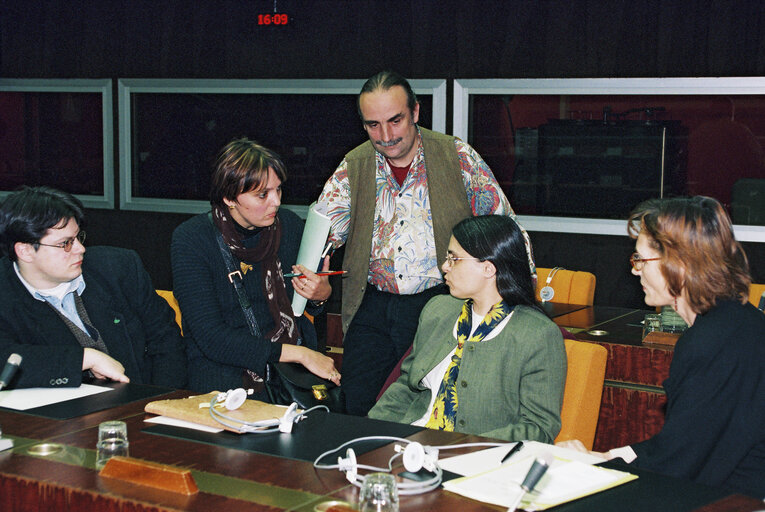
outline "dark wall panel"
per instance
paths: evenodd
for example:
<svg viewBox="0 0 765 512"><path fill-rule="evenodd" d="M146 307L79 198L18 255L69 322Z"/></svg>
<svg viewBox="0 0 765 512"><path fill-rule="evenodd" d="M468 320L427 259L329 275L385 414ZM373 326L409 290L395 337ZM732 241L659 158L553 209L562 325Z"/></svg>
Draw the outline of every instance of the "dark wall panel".
<svg viewBox="0 0 765 512"><path fill-rule="evenodd" d="M475 78L745 76L765 75L765 4L761 1L730 1L685 0L677 3L658 0L439 0L200 0L184 1L6 0L0 4L0 76L18 78L364 78L387 67L413 78ZM594 271L598 277L595 302L639 306L643 296L625 261L633 243L625 237L531 233L539 266L555 266ZM89 242L135 248L141 255L158 288L170 288L169 242L173 229L188 216L169 214L90 210ZM287 26L258 26L257 14L273 12L274 7L290 16ZM754 267L765 260L765 244L745 244ZM765 282L765 269L755 267L755 281Z"/></svg>

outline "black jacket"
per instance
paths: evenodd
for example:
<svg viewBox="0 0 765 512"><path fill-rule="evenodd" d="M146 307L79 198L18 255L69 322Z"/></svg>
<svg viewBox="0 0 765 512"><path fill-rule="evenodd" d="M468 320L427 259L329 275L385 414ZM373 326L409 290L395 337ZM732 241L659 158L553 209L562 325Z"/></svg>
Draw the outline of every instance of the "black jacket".
<svg viewBox="0 0 765 512"><path fill-rule="evenodd" d="M150 384L181 388L187 384L186 362L184 344L174 319L174 313L165 300L157 295L138 255L133 251L110 247L89 247L84 256L82 270L86 287L82 295L83 303L91 321L98 330L106 345L110 355L124 366L126 375L135 383ZM18 278L9 259L4 257L0 261L0 365L14 351L24 357L19 371L8 387L80 386L83 376L82 367L83 349L57 313L47 304L34 298Z"/></svg>
<svg viewBox="0 0 765 512"><path fill-rule="evenodd" d="M765 495L765 315L750 304L743 305L732 301L718 301L717 305L698 317L676 344L668 378L663 384L668 398L665 423L660 433L646 441L631 446L638 456L632 464L657 472L743 492L762 499Z"/></svg>

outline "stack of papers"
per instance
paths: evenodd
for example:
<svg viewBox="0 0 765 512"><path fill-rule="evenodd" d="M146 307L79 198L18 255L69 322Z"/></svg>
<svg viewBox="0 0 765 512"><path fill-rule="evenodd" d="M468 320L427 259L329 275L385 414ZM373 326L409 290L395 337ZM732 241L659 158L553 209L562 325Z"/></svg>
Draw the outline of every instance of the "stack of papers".
<svg viewBox="0 0 765 512"><path fill-rule="evenodd" d="M0 407L3 407L22 411L54 404L62 402L113 390L113 388L87 384L83 384L78 387L44 388L28 388L0 391Z"/></svg>
<svg viewBox="0 0 765 512"><path fill-rule="evenodd" d="M520 487L535 458L544 452L550 453L555 457L551 467L539 482L533 492L525 495L519 507L527 511L542 510L623 484L638 477L629 473L591 465L604 460L588 454L535 442L526 442L523 449L504 464L500 464L501 458L509 451L507 447L495 448L438 461L442 469L467 476L446 482L442 485L447 490L475 500L507 507L511 506L522 492Z"/></svg>

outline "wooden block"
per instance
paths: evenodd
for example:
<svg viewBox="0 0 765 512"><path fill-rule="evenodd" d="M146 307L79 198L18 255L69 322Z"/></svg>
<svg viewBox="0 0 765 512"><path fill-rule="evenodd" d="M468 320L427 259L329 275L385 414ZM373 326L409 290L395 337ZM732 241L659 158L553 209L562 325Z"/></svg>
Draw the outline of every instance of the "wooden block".
<svg viewBox="0 0 765 512"><path fill-rule="evenodd" d="M659 331L652 331L647 334L643 341L644 344L654 344L667 345L674 346L681 335L675 333L671 333Z"/></svg>
<svg viewBox="0 0 765 512"><path fill-rule="evenodd" d="M189 495L198 493L198 488L189 470L128 457L116 456L108 460L106 464L99 474L102 477L126 481L136 485L151 487L180 494Z"/></svg>

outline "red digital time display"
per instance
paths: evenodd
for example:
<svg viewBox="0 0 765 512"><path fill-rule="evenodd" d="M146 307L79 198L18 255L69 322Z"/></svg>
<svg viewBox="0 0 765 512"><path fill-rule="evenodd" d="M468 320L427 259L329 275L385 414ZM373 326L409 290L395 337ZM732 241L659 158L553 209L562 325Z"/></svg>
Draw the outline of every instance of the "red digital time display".
<svg viewBox="0 0 765 512"><path fill-rule="evenodd" d="M257 19L258 25L287 25L289 21L289 17L288 14L276 14L258 14Z"/></svg>

